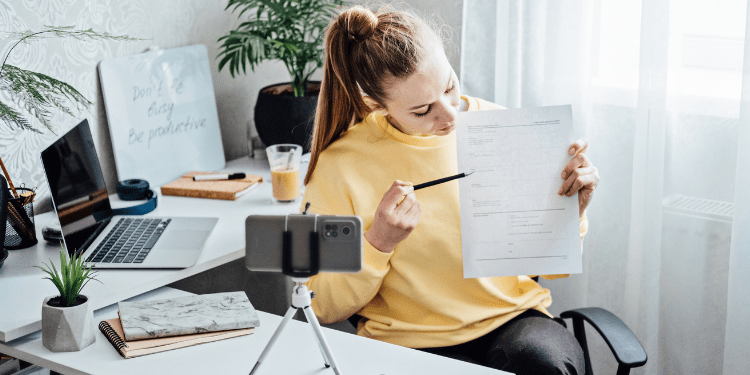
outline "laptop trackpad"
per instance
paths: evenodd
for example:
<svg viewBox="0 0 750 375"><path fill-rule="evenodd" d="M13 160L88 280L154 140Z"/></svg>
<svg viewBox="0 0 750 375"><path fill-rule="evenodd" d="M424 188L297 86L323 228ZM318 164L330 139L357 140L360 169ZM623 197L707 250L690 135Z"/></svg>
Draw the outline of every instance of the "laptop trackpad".
<svg viewBox="0 0 750 375"><path fill-rule="evenodd" d="M197 250L202 247L209 233L208 231L192 230L166 230L160 237L156 243L155 247L160 249L179 250Z"/></svg>

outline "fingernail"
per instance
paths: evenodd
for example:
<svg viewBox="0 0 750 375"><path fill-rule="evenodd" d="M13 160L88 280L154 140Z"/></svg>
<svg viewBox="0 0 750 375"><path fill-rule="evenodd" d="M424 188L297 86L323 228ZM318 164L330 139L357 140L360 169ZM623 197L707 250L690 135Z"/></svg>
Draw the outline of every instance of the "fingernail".
<svg viewBox="0 0 750 375"><path fill-rule="evenodd" d="M561 187L558 192L558 195L561 195L562 193L562 189L563 191L562 187Z"/></svg>
<svg viewBox="0 0 750 375"><path fill-rule="evenodd" d="M561 178L564 179L566 178L566 173L564 170L561 174Z"/></svg>
<svg viewBox="0 0 750 375"><path fill-rule="evenodd" d="M573 155L575 151L575 148L571 147L568 152L569 152L570 155Z"/></svg>

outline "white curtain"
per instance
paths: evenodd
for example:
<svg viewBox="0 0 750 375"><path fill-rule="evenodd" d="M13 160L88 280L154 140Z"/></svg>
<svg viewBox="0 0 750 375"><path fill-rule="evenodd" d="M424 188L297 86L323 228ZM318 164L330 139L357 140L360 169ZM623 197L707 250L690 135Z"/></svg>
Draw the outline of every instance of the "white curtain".
<svg viewBox="0 0 750 375"><path fill-rule="evenodd" d="M634 332L650 356L647 365L634 372L650 374L750 374L750 33L747 0L465 0L461 52L461 91L511 108L572 104L576 134L591 141L587 154L600 171L601 181L588 211L590 230L584 242L584 273L562 280L542 281L552 292L554 314L575 307L600 306L618 315ZM588 335L595 374L614 374L617 365L603 340L590 328Z"/></svg>

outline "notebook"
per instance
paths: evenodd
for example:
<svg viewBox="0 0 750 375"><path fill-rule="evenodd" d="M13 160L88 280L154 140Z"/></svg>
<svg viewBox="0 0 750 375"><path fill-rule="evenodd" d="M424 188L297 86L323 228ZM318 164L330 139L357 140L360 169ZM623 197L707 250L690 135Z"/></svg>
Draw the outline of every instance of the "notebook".
<svg viewBox="0 0 750 375"><path fill-rule="evenodd" d="M118 302L120 321L123 327L124 337L128 342L138 340L195 334L199 333L259 327L259 316L243 291L200 295L154 300L127 302Z"/></svg>
<svg viewBox="0 0 750 375"><path fill-rule="evenodd" d="M230 180L219 180L193 181L192 177L201 174L214 174L211 172L190 172L171 182L166 184L161 187L161 193L165 195L226 200L235 200L257 187L262 181L262 177L257 175L247 175L244 179Z"/></svg>
<svg viewBox="0 0 750 375"><path fill-rule="evenodd" d="M125 341L124 335L120 319L115 318L99 322L99 329L118 352L126 359L200 344L235 337L252 334L255 328L250 328L216 332L203 333L190 335L135 341Z"/></svg>

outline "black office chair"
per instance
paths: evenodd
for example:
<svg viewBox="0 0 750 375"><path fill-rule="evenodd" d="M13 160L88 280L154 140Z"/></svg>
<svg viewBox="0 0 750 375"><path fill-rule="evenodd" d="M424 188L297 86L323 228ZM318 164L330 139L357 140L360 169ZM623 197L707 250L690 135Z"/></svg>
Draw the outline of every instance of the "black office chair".
<svg viewBox="0 0 750 375"><path fill-rule="evenodd" d="M591 364L584 328L584 321L588 322L604 338L618 363L617 375L628 375L631 369L642 366L647 362L647 354L631 330L614 314L604 309L597 307L589 307L570 310L561 313L561 318L569 318L573 320L574 335L583 349L585 361L586 375L593 375Z"/></svg>
<svg viewBox="0 0 750 375"><path fill-rule="evenodd" d="M574 334L583 350L585 362L586 375L593 375L584 327L584 320L598 331L608 345L618 363L617 375L628 375L631 369L642 366L647 362L647 355L641 344L633 333L622 320L607 310L596 307L590 307L570 310L561 313L560 318L553 319L567 328L567 324L564 319L572 319ZM355 314L347 319L356 328L361 317ZM538 281L538 277L534 277L534 281Z"/></svg>

